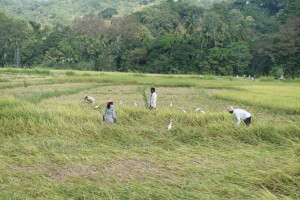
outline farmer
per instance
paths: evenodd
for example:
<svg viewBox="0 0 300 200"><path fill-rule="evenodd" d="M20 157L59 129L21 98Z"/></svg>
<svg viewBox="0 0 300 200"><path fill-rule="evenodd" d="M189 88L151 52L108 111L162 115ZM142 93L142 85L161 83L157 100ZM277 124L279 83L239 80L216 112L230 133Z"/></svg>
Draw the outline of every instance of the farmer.
<svg viewBox="0 0 300 200"><path fill-rule="evenodd" d="M281 75L279 79L281 82L284 78L283 75Z"/></svg>
<svg viewBox="0 0 300 200"><path fill-rule="evenodd" d="M109 123L114 123L116 122L116 118L115 109L113 105L113 101L114 100L110 99L106 101L107 106L105 108L103 112L103 121L105 121Z"/></svg>
<svg viewBox="0 0 300 200"><path fill-rule="evenodd" d="M84 99L85 100L89 102L93 105L95 104L95 99L93 97L89 96L86 96L85 94Z"/></svg>
<svg viewBox="0 0 300 200"><path fill-rule="evenodd" d="M157 95L155 92L155 88L151 88L150 92L151 90L150 101L150 105L149 109L156 109L156 105Z"/></svg>
<svg viewBox="0 0 300 200"><path fill-rule="evenodd" d="M230 112L228 113L234 114L236 119L235 124L236 125L238 125L241 121L242 119L246 125L249 126L251 123L251 114L248 112L242 109L234 109L233 106L228 106L227 109Z"/></svg>

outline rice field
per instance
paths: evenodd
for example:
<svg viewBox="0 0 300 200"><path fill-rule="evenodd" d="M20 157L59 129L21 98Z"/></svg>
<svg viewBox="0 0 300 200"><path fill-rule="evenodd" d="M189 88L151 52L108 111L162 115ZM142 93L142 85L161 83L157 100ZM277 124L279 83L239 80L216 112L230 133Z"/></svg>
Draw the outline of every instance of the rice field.
<svg viewBox="0 0 300 200"><path fill-rule="evenodd" d="M229 100L241 102L253 105L277 110L282 111L287 111L287 112L300 114L300 95L298 83L287 87L283 85L273 86L251 86L241 87L241 90L239 90L228 92L219 92L215 94L215 97L224 99Z"/></svg>
<svg viewBox="0 0 300 200"><path fill-rule="evenodd" d="M0 199L181 199L300 199L300 120L299 109L300 83L252 81L225 77L182 75L129 74L106 72L90 72L46 70L22 70L0 69L0 77L8 82L0 85L1 95L0 104ZM229 105L246 109L252 114L253 122L249 127L242 125L234 127L234 118L225 109ZM103 122L101 114L107 98L113 98L117 113L117 123L111 126ZM149 101L150 89L154 85L158 98L156 110L148 110L143 94L147 95ZM95 109L82 99L85 94L96 98L96 105L100 104L100 109ZM166 130L171 119L173 123L171 131ZM195 111L196 107L205 110L205 114ZM181 112L184 108L188 113Z"/></svg>

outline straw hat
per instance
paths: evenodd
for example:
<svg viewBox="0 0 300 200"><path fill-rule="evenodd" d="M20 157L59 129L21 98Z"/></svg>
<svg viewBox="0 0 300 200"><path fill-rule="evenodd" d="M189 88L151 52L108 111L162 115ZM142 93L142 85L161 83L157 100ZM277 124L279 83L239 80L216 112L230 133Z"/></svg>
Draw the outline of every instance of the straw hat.
<svg viewBox="0 0 300 200"><path fill-rule="evenodd" d="M111 103L114 101L112 99L108 99L107 101L106 99L106 104Z"/></svg>
<svg viewBox="0 0 300 200"><path fill-rule="evenodd" d="M228 106L227 109L229 112L233 111L234 110L233 106Z"/></svg>

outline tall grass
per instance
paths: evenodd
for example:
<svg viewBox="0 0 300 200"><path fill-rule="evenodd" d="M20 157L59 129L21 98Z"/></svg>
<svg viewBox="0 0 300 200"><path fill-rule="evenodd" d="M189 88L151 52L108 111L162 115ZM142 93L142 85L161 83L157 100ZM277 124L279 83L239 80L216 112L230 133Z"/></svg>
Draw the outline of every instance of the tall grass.
<svg viewBox="0 0 300 200"><path fill-rule="evenodd" d="M297 155L290 149L295 143L299 143L299 126L284 123L275 125L265 124L247 127L242 126L234 127L230 118L224 113L218 113L206 115L191 113L186 114L176 110L166 109L150 112L144 109L122 106L117 108L118 125L110 126L104 124L99 113L88 106L67 102L57 102L53 100L45 100L38 106L28 102L8 97L0 100L0 137L2 141L0 151L1 157L0 170L2 190L0 198L41 199L53 198L60 199L72 198L106 199L112 196L116 199L203 199L259 199L270 196L278 198L295 198L298 191L299 172L294 171ZM172 130L168 132L167 127L170 119L174 122ZM278 176L278 170L283 169L282 173Z"/></svg>
<svg viewBox="0 0 300 200"><path fill-rule="evenodd" d="M9 80L1 78L0 77L0 82L9 82Z"/></svg>
<svg viewBox="0 0 300 200"><path fill-rule="evenodd" d="M73 76L77 74L73 71L67 71L66 74L68 76Z"/></svg>
<svg viewBox="0 0 300 200"><path fill-rule="evenodd" d="M221 79L217 77L213 80L202 79L197 76L192 77L179 75L165 76L148 74L142 77L117 73L98 73L90 72L88 76L76 71L75 76L63 77L51 77L38 82L28 82L28 84L91 83L86 86L62 91L52 91L35 94L32 90L21 99L10 96L1 96L0 105L0 199L163 199L296 199L300 196L299 185L300 126L298 114L288 115L284 112L270 113L266 110L259 116L253 115L252 124L248 127L243 124L234 127L234 117L221 109L225 102L208 97L206 88L215 88L219 99L232 97L231 101L242 103L245 96L257 93L258 99L250 102L254 110L261 103L267 101L263 96L275 99L275 94L279 91L279 99L297 106L291 99L298 96L298 83L266 82ZM121 105L116 104L117 124L109 125L102 121L101 113L103 106L96 110L85 102L71 101L79 92L88 91L98 96L123 92L121 99L128 95L133 95L132 100L138 98L146 104L147 91L154 83L156 87L164 85L170 87L179 86L190 86L181 88L159 88L169 94L160 94L159 100L167 102L171 99L178 98L173 108L159 106L157 110L150 111L142 107L125 106L131 104L131 96ZM175 107L185 105L185 97L190 95L193 105L200 105L217 108L218 112L196 113L193 109L185 113ZM282 103L276 104L270 101L271 109L283 110L289 105ZM24 87L24 83L11 82L12 87ZM59 99L52 99L62 95L72 95ZM172 130L166 129L173 119ZM217 90L221 88L234 88L234 90ZM109 86L100 91L94 88ZM135 84L121 86L117 84ZM164 95L170 95L163 100Z"/></svg>
<svg viewBox="0 0 300 200"><path fill-rule="evenodd" d="M215 97L228 100L250 104L256 106L258 106L276 110L283 111L290 113L300 114L300 91L298 87L293 86L289 87L283 86L247 86L242 88L246 90L232 91L219 92L214 95Z"/></svg>

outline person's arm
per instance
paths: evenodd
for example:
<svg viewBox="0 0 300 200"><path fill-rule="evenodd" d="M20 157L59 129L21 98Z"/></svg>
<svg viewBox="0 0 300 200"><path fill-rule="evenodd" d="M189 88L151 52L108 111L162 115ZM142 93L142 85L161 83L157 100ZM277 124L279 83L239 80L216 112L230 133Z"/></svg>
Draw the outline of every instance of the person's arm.
<svg viewBox="0 0 300 200"><path fill-rule="evenodd" d="M152 104L153 95L151 93L150 98L150 103L149 107L151 110Z"/></svg>
<svg viewBox="0 0 300 200"><path fill-rule="evenodd" d="M103 121L105 121L105 115L107 107L106 106L102 114L103 116Z"/></svg>
<svg viewBox="0 0 300 200"><path fill-rule="evenodd" d="M238 113L234 113L236 119L235 124L236 125L237 125L241 122L240 117Z"/></svg>
<svg viewBox="0 0 300 200"><path fill-rule="evenodd" d="M116 119L115 108L113 106L113 118L115 123L116 123Z"/></svg>

